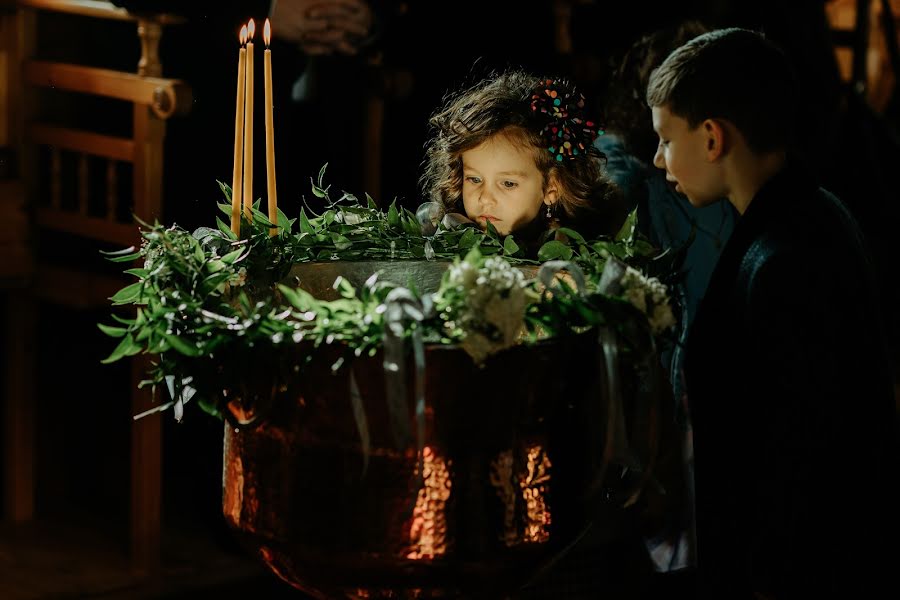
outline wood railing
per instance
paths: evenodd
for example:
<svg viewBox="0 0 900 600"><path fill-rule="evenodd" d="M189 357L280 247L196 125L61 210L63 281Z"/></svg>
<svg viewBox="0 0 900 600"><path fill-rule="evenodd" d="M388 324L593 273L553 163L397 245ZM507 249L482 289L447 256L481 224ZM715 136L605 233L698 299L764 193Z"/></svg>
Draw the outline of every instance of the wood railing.
<svg viewBox="0 0 900 600"><path fill-rule="evenodd" d="M19 157L22 203L30 207L30 237L39 238L46 232L61 232L97 243L121 247L140 243L140 232L132 215L150 223L162 213L163 156L166 119L188 112L192 101L189 87L181 81L163 78L158 49L163 27L183 21L170 15L132 15L108 2L80 0L21 0L0 2L1 29L12 37L3 43L4 85L9 93L2 118L7 141ZM109 296L124 284L120 273L105 275L34 260L25 286L10 293L7 316L8 370L6 381L7 401L4 426L5 516L10 521L28 521L34 516L35 390L38 299L75 308L109 306ZM135 23L142 53L133 73L82 65L63 60L38 60L37 20L48 12ZM161 426L158 418L147 418L133 424L131 440L131 480L130 532L133 563L136 571L149 575L159 568L161 516ZM93 131L50 121L39 110L41 94L48 91L64 100L73 96L131 104L130 135ZM147 365L135 360L129 389L121 392L130 398L134 415L154 404L149 390L137 388ZM132 171L130 192L120 190L119 171L123 164ZM89 125L103 122L103 114L90 114L81 120ZM67 160L75 164L74 175L64 173ZM99 165L100 178L91 176L91 165ZM74 202L64 202L64 196L76 198Z"/></svg>

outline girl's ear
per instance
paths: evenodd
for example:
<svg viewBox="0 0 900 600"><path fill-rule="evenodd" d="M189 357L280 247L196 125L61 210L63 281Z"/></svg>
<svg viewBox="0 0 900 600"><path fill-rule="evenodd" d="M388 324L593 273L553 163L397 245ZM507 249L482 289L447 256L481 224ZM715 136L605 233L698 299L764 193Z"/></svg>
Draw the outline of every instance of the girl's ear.
<svg viewBox="0 0 900 600"><path fill-rule="evenodd" d="M548 177L548 181L544 195L543 203L549 206L556 204L558 202L560 194L560 188L559 181L554 172L551 172Z"/></svg>
<svg viewBox="0 0 900 600"><path fill-rule="evenodd" d="M716 119L706 119L702 124L703 130L705 135L706 149L706 157L709 162L713 162L725 153L725 130L722 123Z"/></svg>

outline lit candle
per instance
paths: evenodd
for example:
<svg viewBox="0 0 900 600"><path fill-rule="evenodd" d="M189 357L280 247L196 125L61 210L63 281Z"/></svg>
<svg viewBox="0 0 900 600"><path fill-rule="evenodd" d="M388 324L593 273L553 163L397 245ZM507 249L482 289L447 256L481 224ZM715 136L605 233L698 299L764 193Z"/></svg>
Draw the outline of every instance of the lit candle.
<svg viewBox="0 0 900 600"><path fill-rule="evenodd" d="M272 223L277 224L277 195L276 188L273 113L273 100L271 54L270 46L271 38L271 26L268 17L264 23L263 36L266 47L264 51L264 76L265 110L266 159L267 181L268 211L268 218ZM270 230L270 235L275 235L277 231L276 227Z"/></svg>
<svg viewBox="0 0 900 600"><path fill-rule="evenodd" d="M246 53L244 46L248 37L247 26L242 26L240 33L240 43L236 99L233 176L232 183L232 197L231 230L236 237L240 237L240 216L242 192L242 171L244 101L245 81Z"/></svg>
<svg viewBox="0 0 900 600"><path fill-rule="evenodd" d="M252 221L253 193L252 189L253 167L253 125L254 103L254 58L253 51L254 45L252 41L255 33L255 23L252 18L248 24L248 40L246 46L247 53L246 68L245 108L244 127L243 202L245 216L248 221Z"/></svg>

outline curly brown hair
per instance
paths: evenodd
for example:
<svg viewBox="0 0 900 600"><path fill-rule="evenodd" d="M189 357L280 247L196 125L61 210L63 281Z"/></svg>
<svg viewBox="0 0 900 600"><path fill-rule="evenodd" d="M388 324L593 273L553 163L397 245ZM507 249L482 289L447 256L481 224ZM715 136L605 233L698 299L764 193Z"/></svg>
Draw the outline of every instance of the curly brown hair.
<svg viewBox="0 0 900 600"><path fill-rule="evenodd" d="M609 108L606 122L608 130L621 136L628 151L650 164L657 149L658 139L652 127L651 111L645 100L648 82L652 71L659 66L671 52L691 39L709 31L708 27L700 20L688 19L674 25L653 31L642 36L627 50L614 70L607 92L606 101Z"/></svg>
<svg viewBox="0 0 900 600"><path fill-rule="evenodd" d="M425 167L420 178L420 185L426 198L438 203L445 212L463 212L462 187L463 183L462 154L499 135L504 135L513 141L532 148L536 165L543 176L544 191L552 177L558 184L558 206L554 207L560 225L570 226L584 234L610 235L619 229L627 214L617 187L604 174L604 156L593 150L559 162L548 148L542 131L548 123L549 116L532 110L531 99L535 91L542 88L545 79L517 70L510 70L486 78L473 86L449 96L444 105L433 114L429 122L433 134L426 147ZM563 86L570 87L567 82L562 81Z"/></svg>

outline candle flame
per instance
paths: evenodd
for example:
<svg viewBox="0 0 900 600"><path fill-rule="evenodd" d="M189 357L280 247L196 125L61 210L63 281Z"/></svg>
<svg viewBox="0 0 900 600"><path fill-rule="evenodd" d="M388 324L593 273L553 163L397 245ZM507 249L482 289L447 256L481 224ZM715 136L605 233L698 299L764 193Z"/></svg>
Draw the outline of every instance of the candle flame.
<svg viewBox="0 0 900 600"><path fill-rule="evenodd" d="M249 39L251 42L255 34L256 25L255 27L255 21L251 18L248 24Z"/></svg>
<svg viewBox="0 0 900 600"><path fill-rule="evenodd" d="M243 45L247 42L248 36L248 29L246 25L243 25L240 31L240 41L241 45Z"/></svg>
<svg viewBox="0 0 900 600"><path fill-rule="evenodd" d="M263 36L265 44L267 47L270 45L271 37L271 27L270 20L267 18L265 21L263 29Z"/></svg>

